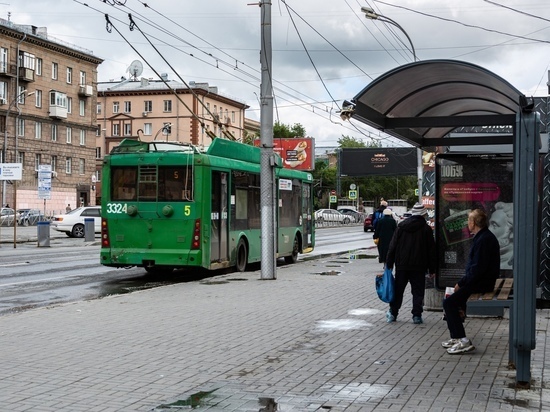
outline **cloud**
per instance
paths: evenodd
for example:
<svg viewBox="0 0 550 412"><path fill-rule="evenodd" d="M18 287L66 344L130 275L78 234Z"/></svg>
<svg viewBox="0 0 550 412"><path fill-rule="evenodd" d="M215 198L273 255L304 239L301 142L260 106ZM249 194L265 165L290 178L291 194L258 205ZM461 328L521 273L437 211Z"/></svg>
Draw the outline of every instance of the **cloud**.
<svg viewBox="0 0 550 412"><path fill-rule="evenodd" d="M179 75L186 81L206 82L218 87L220 92L246 102L250 106L249 117L259 119L261 20L259 7L242 0L223 0L183 1L156 0L147 8L138 0L126 0L123 7L116 8L101 1L87 0L88 8L82 1L29 0L0 6L0 13L5 20L9 11L12 23L47 27L50 35L88 50L105 61L98 69L98 79L104 81L127 76L126 70L134 59L144 62L143 77L156 77L150 66L174 79ZM276 109L274 118L286 124L302 123L309 136L317 138L317 146L332 146L343 135L367 139L370 134L380 134L356 122L363 135L349 123L343 123L336 112L344 99L351 99L373 79L398 66L412 61L410 44L402 31L394 26L366 19L359 9L364 4L355 0L279 0L272 5L272 38L273 64L271 70L274 80ZM477 64L499 75L526 94L547 95L547 73L550 62L548 55L550 32L548 22L477 0L442 2L435 0L387 1L370 2L379 13L397 22L410 37L419 59L457 59ZM532 0L527 4L517 3L514 7L550 20L550 11L545 0ZM153 48L137 30L129 31L128 12L133 15L138 25L152 42ZM105 13L109 15L120 34L106 31ZM543 40L539 42L504 35L497 31ZM169 63L156 53L155 46Z"/></svg>

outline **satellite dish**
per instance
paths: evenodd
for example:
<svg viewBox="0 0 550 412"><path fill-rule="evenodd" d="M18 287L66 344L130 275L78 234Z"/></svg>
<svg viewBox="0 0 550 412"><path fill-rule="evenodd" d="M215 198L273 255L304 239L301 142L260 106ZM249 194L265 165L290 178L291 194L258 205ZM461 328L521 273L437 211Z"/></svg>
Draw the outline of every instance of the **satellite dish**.
<svg viewBox="0 0 550 412"><path fill-rule="evenodd" d="M129 72L130 76L134 78L134 80L138 78L137 77L141 75L143 71L143 67L142 63L138 60L134 60L130 65L127 70Z"/></svg>

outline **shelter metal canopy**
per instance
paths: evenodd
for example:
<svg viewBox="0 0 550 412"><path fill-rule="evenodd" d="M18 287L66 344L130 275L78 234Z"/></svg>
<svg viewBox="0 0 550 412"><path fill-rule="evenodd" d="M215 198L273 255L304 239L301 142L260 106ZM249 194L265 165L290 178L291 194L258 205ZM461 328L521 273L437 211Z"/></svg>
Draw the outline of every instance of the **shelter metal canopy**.
<svg viewBox="0 0 550 412"><path fill-rule="evenodd" d="M493 73L479 66L464 62L449 60L430 60L416 62L402 66L390 71L376 79L355 96L353 100L355 106L351 117L417 147L427 147L455 145L508 144L513 143L513 134L478 136L467 138L452 138L452 145L446 136L457 127L486 126L509 126L515 124L516 114L521 110L520 103L526 100L522 93L506 81Z"/></svg>

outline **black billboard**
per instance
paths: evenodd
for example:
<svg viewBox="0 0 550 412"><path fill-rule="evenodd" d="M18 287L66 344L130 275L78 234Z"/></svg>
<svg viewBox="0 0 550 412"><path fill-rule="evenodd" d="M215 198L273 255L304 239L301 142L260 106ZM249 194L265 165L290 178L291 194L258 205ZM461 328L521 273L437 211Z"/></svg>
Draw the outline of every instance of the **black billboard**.
<svg viewBox="0 0 550 412"><path fill-rule="evenodd" d="M416 175L418 165L417 148L342 148L340 155L340 176L358 177L374 175L382 175L386 176L399 175Z"/></svg>

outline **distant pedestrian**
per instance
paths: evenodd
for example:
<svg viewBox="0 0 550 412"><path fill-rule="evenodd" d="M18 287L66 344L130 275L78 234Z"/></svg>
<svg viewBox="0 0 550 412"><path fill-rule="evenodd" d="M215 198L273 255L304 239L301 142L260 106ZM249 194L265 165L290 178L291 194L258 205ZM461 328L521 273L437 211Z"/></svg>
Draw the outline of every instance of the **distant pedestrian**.
<svg viewBox="0 0 550 412"><path fill-rule="evenodd" d="M500 273L500 247L497 238L488 228L488 219L486 213L480 209L475 209L468 215L468 229L474 236L470 249L464 275L455 285L453 294L443 300L443 307L451 339L441 343L449 354L459 354L474 351L475 347L466 335L460 312L465 311L468 298L474 293L491 292Z"/></svg>
<svg viewBox="0 0 550 412"><path fill-rule="evenodd" d="M390 243L397 226L395 219L393 218L391 209L385 208L383 212L383 218L379 220L374 232L373 239L378 239L377 245L379 256L379 262L385 264L387 255L389 248Z"/></svg>
<svg viewBox="0 0 550 412"><path fill-rule="evenodd" d="M386 201L382 200L378 209L374 212L372 224L374 229L376 229L376 226L379 220L383 218L383 211L387 208L388 204Z"/></svg>
<svg viewBox="0 0 550 412"><path fill-rule="evenodd" d="M66 208L66 213L69 213L71 211L71 207L69 203Z"/></svg>
<svg viewBox="0 0 550 412"><path fill-rule="evenodd" d="M6 204L5 206L6 208L10 208L9 204Z"/></svg>
<svg viewBox="0 0 550 412"><path fill-rule="evenodd" d="M423 324L422 316L425 287L425 278L427 271L431 275L435 275L436 263L435 243L432 229L426 222L427 212L423 204L418 203L413 206L411 217L398 224L391 241L386 261L387 268L393 268L395 263L395 277L394 298L390 303L390 307L386 315L387 323L395 322L402 304L404 291L409 282L411 286L413 324Z"/></svg>

